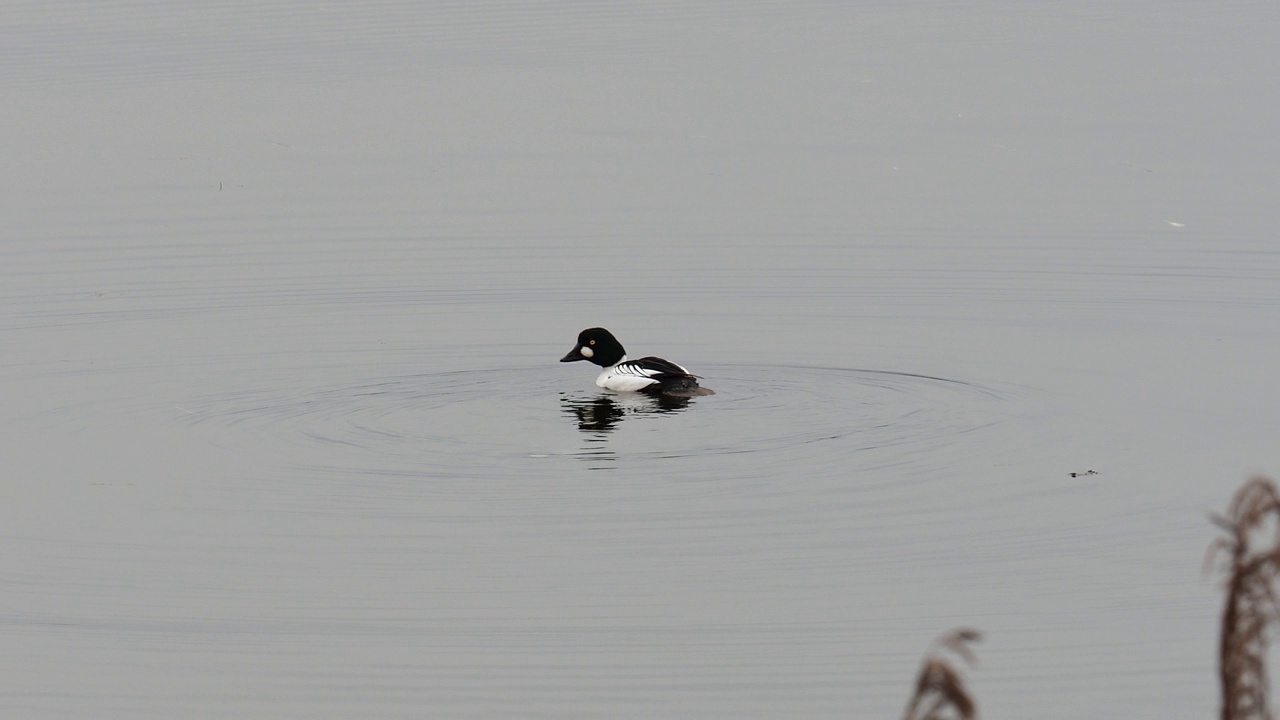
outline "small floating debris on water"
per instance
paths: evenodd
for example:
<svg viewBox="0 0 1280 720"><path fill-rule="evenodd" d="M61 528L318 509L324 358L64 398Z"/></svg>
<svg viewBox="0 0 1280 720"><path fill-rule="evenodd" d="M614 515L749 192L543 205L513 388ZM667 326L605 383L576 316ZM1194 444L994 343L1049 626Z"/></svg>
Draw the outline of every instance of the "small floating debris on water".
<svg viewBox="0 0 1280 720"><path fill-rule="evenodd" d="M1069 476L1073 478L1087 476L1096 475L1100 474L1096 471L1091 469L1083 472L1070 472Z"/></svg>
<svg viewBox="0 0 1280 720"><path fill-rule="evenodd" d="M1166 220L1165 222L1169 225L1173 227L1180 228L1185 227L1185 223L1175 222L1177 221Z"/></svg>

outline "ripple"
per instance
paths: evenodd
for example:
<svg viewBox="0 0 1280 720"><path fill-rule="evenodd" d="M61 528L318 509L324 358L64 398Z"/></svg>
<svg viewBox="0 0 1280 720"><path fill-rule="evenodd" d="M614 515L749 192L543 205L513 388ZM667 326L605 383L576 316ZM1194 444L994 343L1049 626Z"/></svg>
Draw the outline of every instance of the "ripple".
<svg viewBox="0 0 1280 720"><path fill-rule="evenodd" d="M760 473L784 467L793 472L833 472L866 458L877 466L904 462L926 450L932 453L1011 416L1010 402L1018 393L959 380L897 371L787 365L708 365L704 371L718 394L704 398L665 400L597 391L581 376L569 379L557 368L452 371L394 376L311 388L272 387L194 398L183 403L189 423L214 423L250 431L254 436L289 445L296 462L298 444L317 450L342 450L328 460L346 467L357 456L362 470L380 473L469 476L515 468L528 472L531 461L571 457L589 460L588 468L659 470L678 462L686 469L717 467L727 473Z"/></svg>

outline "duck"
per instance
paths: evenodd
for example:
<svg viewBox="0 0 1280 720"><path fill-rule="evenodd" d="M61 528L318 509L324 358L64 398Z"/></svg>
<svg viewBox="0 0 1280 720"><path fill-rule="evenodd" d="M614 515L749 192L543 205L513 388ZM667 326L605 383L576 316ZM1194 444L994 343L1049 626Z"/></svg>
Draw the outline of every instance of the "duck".
<svg viewBox="0 0 1280 720"><path fill-rule="evenodd" d="M658 397L687 397L711 395L715 392L698 384L699 377L692 374L685 368L667 360L651 356L629 361L622 345L610 331L600 326L583 330L578 336L575 346L559 362L587 361L604 368L594 383L601 388L621 392L636 392Z"/></svg>

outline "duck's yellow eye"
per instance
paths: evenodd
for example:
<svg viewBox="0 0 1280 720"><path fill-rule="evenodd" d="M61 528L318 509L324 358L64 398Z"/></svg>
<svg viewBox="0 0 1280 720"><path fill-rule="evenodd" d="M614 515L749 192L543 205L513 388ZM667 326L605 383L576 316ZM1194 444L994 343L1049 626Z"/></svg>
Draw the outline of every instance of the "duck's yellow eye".
<svg viewBox="0 0 1280 720"><path fill-rule="evenodd" d="M589 340L589 345L595 346L594 345L596 344L596 340L592 339L594 340Z"/></svg>

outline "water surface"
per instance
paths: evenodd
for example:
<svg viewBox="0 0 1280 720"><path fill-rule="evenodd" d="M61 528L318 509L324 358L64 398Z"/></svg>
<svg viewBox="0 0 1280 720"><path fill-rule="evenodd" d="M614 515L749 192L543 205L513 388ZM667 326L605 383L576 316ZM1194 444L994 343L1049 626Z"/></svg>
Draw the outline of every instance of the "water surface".
<svg viewBox="0 0 1280 720"><path fill-rule="evenodd" d="M1213 511L1250 472L1278 473L1274 326L1280 315L1280 248L1274 240L1280 98L1272 91L1279 12L1260 2L1210 10L1193 3L1030 7L1001 4L660 4L626 10L600 4L246 4L196 9L141 2L77 7L17 5L0 34L6 88L0 277L3 578L2 714L18 717L893 717L902 710L920 654L936 634L961 624L986 631L972 682L986 717L1209 717L1215 712L1214 645L1218 590L1200 574ZM634 355L662 354L701 375L717 395L666 405L598 392L591 368L557 363L584 326L609 326Z"/></svg>

